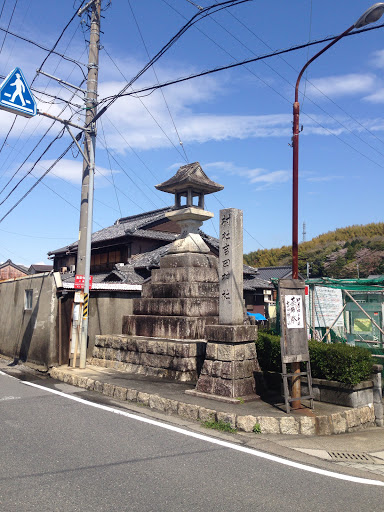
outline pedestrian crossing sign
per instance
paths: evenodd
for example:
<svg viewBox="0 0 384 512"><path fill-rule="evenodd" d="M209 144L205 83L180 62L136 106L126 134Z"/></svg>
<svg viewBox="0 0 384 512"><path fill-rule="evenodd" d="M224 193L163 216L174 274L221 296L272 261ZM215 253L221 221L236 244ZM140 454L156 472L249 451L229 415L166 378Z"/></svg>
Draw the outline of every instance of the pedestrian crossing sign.
<svg viewBox="0 0 384 512"><path fill-rule="evenodd" d="M35 100L20 68L16 67L4 80L0 86L0 108L15 114L30 118L36 115L37 109Z"/></svg>

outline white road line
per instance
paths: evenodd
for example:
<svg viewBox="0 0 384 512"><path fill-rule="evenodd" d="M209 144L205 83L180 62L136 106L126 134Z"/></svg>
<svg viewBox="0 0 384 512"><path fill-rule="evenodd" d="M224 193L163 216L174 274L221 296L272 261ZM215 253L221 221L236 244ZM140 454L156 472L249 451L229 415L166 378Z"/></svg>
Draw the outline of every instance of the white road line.
<svg viewBox="0 0 384 512"><path fill-rule="evenodd" d="M107 406L87 401L87 400L36 384L24 381L21 381L26 385L34 387L69 399L83 404L132 419L149 424L187 436L191 437L213 444L218 445L241 452L301 470L341 480L368 485L384 486L384 482L376 480L355 477L313 467L285 459L253 449L231 443L193 432L171 425L123 411Z"/></svg>

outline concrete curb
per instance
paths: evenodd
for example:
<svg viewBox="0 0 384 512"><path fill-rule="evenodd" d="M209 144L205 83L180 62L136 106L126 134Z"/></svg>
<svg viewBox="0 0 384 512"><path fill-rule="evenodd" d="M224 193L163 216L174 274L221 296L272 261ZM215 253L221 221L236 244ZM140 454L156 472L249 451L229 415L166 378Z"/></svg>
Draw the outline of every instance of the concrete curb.
<svg viewBox="0 0 384 512"><path fill-rule="evenodd" d="M50 373L51 378L82 388L100 393L118 400L134 402L164 413L178 415L189 420L200 421L212 420L228 422L232 427L244 432L252 432L255 427L260 433L265 434L305 435L306 436L339 434L358 430L367 427L375 425L375 417L373 404L327 415L314 417L286 415L282 417L242 415L225 412L163 397L157 394L144 393L139 390L104 382L83 376L58 368L51 368Z"/></svg>

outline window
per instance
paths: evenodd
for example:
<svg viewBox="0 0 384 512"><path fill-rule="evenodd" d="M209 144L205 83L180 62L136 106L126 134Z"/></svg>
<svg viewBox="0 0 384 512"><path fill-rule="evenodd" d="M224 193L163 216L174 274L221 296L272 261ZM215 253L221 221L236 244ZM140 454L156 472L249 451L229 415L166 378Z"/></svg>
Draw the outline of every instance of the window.
<svg viewBox="0 0 384 512"><path fill-rule="evenodd" d="M33 291L32 289L28 289L26 290L25 291L25 302L24 309L26 310L30 310L32 309Z"/></svg>

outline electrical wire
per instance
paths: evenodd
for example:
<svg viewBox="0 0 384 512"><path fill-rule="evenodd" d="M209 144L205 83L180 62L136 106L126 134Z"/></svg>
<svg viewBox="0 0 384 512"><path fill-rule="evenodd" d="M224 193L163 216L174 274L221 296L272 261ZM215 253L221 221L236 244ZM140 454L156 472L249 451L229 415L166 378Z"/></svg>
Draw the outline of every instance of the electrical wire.
<svg viewBox="0 0 384 512"><path fill-rule="evenodd" d="M51 53L58 56L67 61L73 63L77 65L83 74L84 78L86 78L86 75L83 70L82 66L86 68L87 64L83 63L56 51L52 50L45 46L32 40L18 34L14 32L8 30L0 26L0 31L5 32L12 37L16 38L33 45L43 50Z"/></svg>
<svg viewBox="0 0 384 512"><path fill-rule="evenodd" d="M26 237L35 239L64 240L70 240L74 237L70 236L64 237L50 237L33 235L22 233L17 233L0 228L0 231L9 234L17 236Z"/></svg>
<svg viewBox="0 0 384 512"><path fill-rule="evenodd" d="M6 213L0 220L0 223L25 199L32 191L43 179L51 170L67 153L75 143L73 141L55 161L47 170L36 182ZM30 174L31 170L29 173Z"/></svg>
<svg viewBox="0 0 384 512"><path fill-rule="evenodd" d="M180 137L180 135L171 112L169 105L165 97L164 91L160 88L160 92L162 96L175 131L178 138L179 144L183 151L185 160L188 164L189 161L184 145ZM130 0L127 1L131 10L132 14L134 20L144 47L147 55L147 58L150 59L150 55L146 44L139 25L136 17L132 8ZM158 84L160 83L158 77L156 70L154 65L152 65L152 69ZM202 10L201 6L199 10Z"/></svg>
<svg viewBox="0 0 384 512"><path fill-rule="evenodd" d="M13 18L14 14L18 1L19 0L15 0L15 2L9 21L8 26L5 32L4 38L1 45L0 50L0 55L3 49L4 45L8 32L9 28ZM4 4L5 6L5 3Z"/></svg>
<svg viewBox="0 0 384 512"><path fill-rule="evenodd" d="M170 138L163 128L152 113L145 104L139 96L138 98L142 105L159 128L173 147L174 147L181 157L182 158L184 159L184 155L181 153L179 149ZM104 46L104 50L107 55L116 68L124 79L126 81L127 81L126 77L108 52Z"/></svg>
<svg viewBox="0 0 384 512"><path fill-rule="evenodd" d="M306 74L305 87L307 82L315 89L332 103L368 133L375 138L384 144L384 140L379 138L359 121L318 88L308 79ZM318 107L336 122L342 126L346 130L380 154L384 156L379 150L357 135L346 126L327 112L319 105L309 98L307 98L310 102ZM237 21L238 23L254 36L263 44L272 51L271 46L267 43L244 23L231 12L227 10L227 14ZM274 68L263 61L268 67L285 81L293 87L296 86L292 84ZM286 60L280 56L278 57L293 70L297 73L300 72ZM310 21L309 40L310 40L312 21L312 0L311 1ZM301 110L303 110L304 100L306 92L304 87L303 98L301 105ZM236 38L240 43L252 53L253 53L251 49L244 45L241 41ZM307 59L308 61L309 49L309 45L307 48Z"/></svg>
<svg viewBox="0 0 384 512"><path fill-rule="evenodd" d="M159 208L158 207L145 193L136 183L129 175L124 168L120 163L115 157L109 149L103 142L101 139L99 139L100 143L109 154L111 157L113 159L123 172L133 184L146 198L149 202L153 204L155 208ZM137 178L153 193L152 189L148 187L148 186L141 178L136 175ZM133 203L143 211L145 211L139 204L130 199ZM133 173L132 169L131 170Z"/></svg>
<svg viewBox="0 0 384 512"><path fill-rule="evenodd" d="M131 96L150 91L152 92L158 89L172 85L218 72L234 68L283 54L302 49L307 47L325 42L335 40L335 35L330 37L308 43L303 44L265 54L252 58L221 66L184 77L164 82L158 85L147 86L130 92L125 92L119 95L119 97ZM373 30L383 28L384 24L355 31L346 35L346 37L358 34L369 30ZM111 95L99 100L98 105L105 103L116 97L116 95Z"/></svg>
<svg viewBox="0 0 384 512"><path fill-rule="evenodd" d="M243 227L244 232L249 236L259 245L264 249L266 249L252 234ZM216 194L212 194L212 195L218 202L222 207L222 208L227 209L227 207L223 204L221 200L217 198Z"/></svg>
<svg viewBox="0 0 384 512"><path fill-rule="evenodd" d="M114 123L111 120L106 114L105 116L106 118L110 124L119 135L122 139L124 142L132 152L140 161L143 165L154 178L159 181L159 177L149 168L145 162L130 144Z"/></svg>
<svg viewBox="0 0 384 512"><path fill-rule="evenodd" d="M49 57L52 54L59 43L65 32L77 15L77 11L71 18L62 31L53 46L49 51L48 49L48 54L44 59L42 63L39 68L39 69L43 69L42 68ZM3 149L14 126L17 116L15 116L15 118L10 129L7 134L0 149L0 154ZM37 72L36 74L30 85L32 86L39 74ZM85 1L86 0L82 0L80 8ZM84 74L83 72L83 76L85 76Z"/></svg>
<svg viewBox="0 0 384 512"><path fill-rule="evenodd" d="M120 217L122 217L122 213L118 196L114 178L112 169L111 162L110 158L109 151L107 151L107 155L109 164L110 171L114 189L115 191L116 199L120 213ZM105 145L107 148L107 143L105 135L103 123L101 118L100 121Z"/></svg>
<svg viewBox="0 0 384 512"><path fill-rule="evenodd" d="M193 16L166 44L123 88L120 92L113 96L108 102L93 118L91 122L93 123L111 107L113 103L127 91L132 85L136 81L169 49L173 46L176 42L185 32L199 21L212 14L220 11L229 7L245 3L252 0L227 0L227 1L212 5L203 9Z"/></svg>
<svg viewBox="0 0 384 512"><path fill-rule="evenodd" d="M24 180L33 170L36 166L37 164L57 140L62 137L62 136L64 132L65 128L62 128L58 135L53 139L45 149L38 159L33 165L31 169L24 175L12 189L4 199L0 202L0 206L10 197Z"/></svg>
<svg viewBox="0 0 384 512"><path fill-rule="evenodd" d="M218 67L213 69L166 82L159 85L155 85L147 87L128 93L121 94L121 96L131 96L131 95L149 91L153 91L159 88L165 87L186 81L195 78L204 76L224 70L230 69L253 62L261 60L307 47L322 42L335 40L334 36L328 38L301 45L297 45L288 49L280 50L253 58ZM327 132L335 137L350 148L379 167L383 168L383 166L363 153L340 137L331 130L325 127L317 120L304 111L302 113ZM291 104L291 101L251 71L250 72L256 76L288 103ZM376 29L384 27L384 24L366 29L362 29L346 35L345 37L359 33L363 31ZM108 101L115 96L102 99L99 103ZM341 124L338 120L334 120ZM163 2L167 3L165 0Z"/></svg>
<svg viewBox="0 0 384 512"><path fill-rule="evenodd" d="M312 27L312 18L313 6L313 2L314 1L310 0L310 7L309 22L309 26L308 43L311 39ZM306 69L304 80L304 85L303 98L301 104L302 108L303 107L306 95L307 82L308 68ZM309 58L309 46L307 49L307 57L306 59L308 62Z"/></svg>
<svg viewBox="0 0 384 512"><path fill-rule="evenodd" d="M37 148L52 128L55 125L56 121L53 121L52 123L45 132L39 140L23 162L8 181L6 185L4 186L0 192L0 196L2 193L12 180L18 173L26 162L27 162L29 158ZM59 116L63 113L66 107L65 107L60 111ZM82 81L80 85L82 85ZM1 202L0 205L2 204Z"/></svg>
<svg viewBox="0 0 384 512"><path fill-rule="evenodd" d="M366 141L354 132L339 120L332 115L319 105L310 98L307 98L309 101L342 127L345 130L352 134L356 138L365 144L378 153L382 156L384 156L384 154ZM228 33L232 37L251 53L255 53L231 32L223 26L223 25L213 18L210 20L215 23ZM295 85L293 84L280 73L267 63L263 61L263 63L267 66L294 89ZM251 70L245 65L245 69L246 69L274 91L277 92L275 88L271 87L268 83L261 79ZM238 21L244 26L246 26L236 18L233 14L228 12L228 14ZM308 116L308 115L303 109L303 102L300 109L302 113ZM290 100L286 99L282 94L278 93L278 94L290 103ZM224 48L220 47L229 55L233 58L235 58L227 52ZM316 88L320 92L322 91ZM318 122L314 120L316 123Z"/></svg>

